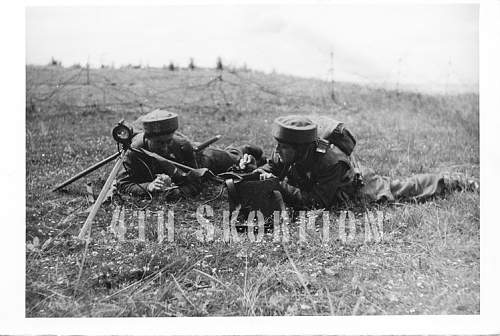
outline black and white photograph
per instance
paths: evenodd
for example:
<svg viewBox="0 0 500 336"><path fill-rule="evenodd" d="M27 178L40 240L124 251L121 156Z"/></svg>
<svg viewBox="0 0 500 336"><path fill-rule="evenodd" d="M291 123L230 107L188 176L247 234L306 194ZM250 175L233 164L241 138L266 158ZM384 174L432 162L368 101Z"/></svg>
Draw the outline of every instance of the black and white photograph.
<svg viewBox="0 0 500 336"><path fill-rule="evenodd" d="M25 7L25 88L25 123L25 178L24 237L24 318L120 318L140 317L168 319L226 317L296 317L397 316L480 317L483 309L482 226L495 223L483 219L481 190L489 180L482 177L483 151L480 128L480 38L480 2L351 3L321 2L262 3L228 2L140 5L29 5ZM499 262L488 255L491 265Z"/></svg>

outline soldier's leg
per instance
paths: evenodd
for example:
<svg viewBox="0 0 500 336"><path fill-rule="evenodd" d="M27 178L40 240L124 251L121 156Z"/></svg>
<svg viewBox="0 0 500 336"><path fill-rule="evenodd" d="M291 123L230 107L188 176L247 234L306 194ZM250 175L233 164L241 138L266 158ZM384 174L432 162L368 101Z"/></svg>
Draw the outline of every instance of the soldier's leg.
<svg viewBox="0 0 500 336"><path fill-rule="evenodd" d="M391 191L396 199L406 199L410 198L421 199L425 199L430 197L448 192L469 190L470 191L479 191L479 184L477 180L472 178L467 178L462 174L459 173L447 174L440 173L442 174L418 174L402 180L395 180L391 181Z"/></svg>
<svg viewBox="0 0 500 336"><path fill-rule="evenodd" d="M444 192L446 187L444 179L442 176L435 174L419 174L403 179L398 179L391 181L390 186L391 191L395 199L424 199Z"/></svg>
<svg viewBox="0 0 500 336"><path fill-rule="evenodd" d="M403 179L399 179L391 180L387 177L376 175L373 170L364 168L363 171L363 180L365 184L361 190L361 194L372 201L379 201L384 200L391 201L409 199L423 200L429 197L456 190L470 190L474 191L479 189L479 183L474 179L467 179L461 174L419 174Z"/></svg>
<svg viewBox="0 0 500 336"><path fill-rule="evenodd" d="M221 149L211 147L204 150L200 153L198 153L197 157L198 165L203 168L207 168L216 174L220 173L225 172L234 164L238 162L240 159L233 154Z"/></svg>
<svg viewBox="0 0 500 336"><path fill-rule="evenodd" d="M251 154L256 160L256 164L254 168L265 163L265 158L262 149L253 145L246 145L238 147L229 146L224 150L216 148L210 147L204 150L197 155L198 166L209 169L215 173L220 173L228 171L233 165L237 165L244 154Z"/></svg>
<svg viewBox="0 0 500 336"><path fill-rule="evenodd" d="M230 146L225 149L228 154L230 155L233 161L233 165L237 166L240 160L244 154L248 154L252 156L255 160L252 159L251 163L247 164L245 169L246 173L252 171L258 167L263 165L266 163L266 159L263 154L263 150L259 147L254 145L247 144L242 146L236 147Z"/></svg>
<svg viewBox="0 0 500 336"><path fill-rule="evenodd" d="M360 190L360 195L368 201L395 201L394 197L391 191L390 182L390 178L376 174L372 169L364 167L360 167L361 172L363 181L363 186Z"/></svg>

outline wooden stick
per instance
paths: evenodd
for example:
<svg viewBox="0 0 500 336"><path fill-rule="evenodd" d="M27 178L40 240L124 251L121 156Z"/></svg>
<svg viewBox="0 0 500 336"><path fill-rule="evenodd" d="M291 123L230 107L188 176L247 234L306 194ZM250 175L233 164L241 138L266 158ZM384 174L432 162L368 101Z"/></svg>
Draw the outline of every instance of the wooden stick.
<svg viewBox="0 0 500 336"><path fill-rule="evenodd" d="M118 173L122 165L126 151L123 151L120 157L114 166L99 195L96 201L93 206L91 211L84 224L79 234L78 238L84 240L85 233L92 224L93 221L96 214L104 200L111 186L113 181Z"/></svg>

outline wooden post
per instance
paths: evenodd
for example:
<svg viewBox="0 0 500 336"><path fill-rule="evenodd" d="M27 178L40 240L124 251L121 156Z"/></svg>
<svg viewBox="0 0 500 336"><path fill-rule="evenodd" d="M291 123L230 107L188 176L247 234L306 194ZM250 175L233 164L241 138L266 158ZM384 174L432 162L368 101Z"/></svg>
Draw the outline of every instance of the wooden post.
<svg viewBox="0 0 500 336"><path fill-rule="evenodd" d="M336 95L335 94L335 90L334 71L334 55L333 50L330 54L330 70L329 68L330 75L331 89L330 96L334 103L338 104Z"/></svg>
<svg viewBox="0 0 500 336"><path fill-rule="evenodd" d="M90 85L90 79L89 66L89 62L87 62L86 67L86 74L87 80L86 85Z"/></svg>

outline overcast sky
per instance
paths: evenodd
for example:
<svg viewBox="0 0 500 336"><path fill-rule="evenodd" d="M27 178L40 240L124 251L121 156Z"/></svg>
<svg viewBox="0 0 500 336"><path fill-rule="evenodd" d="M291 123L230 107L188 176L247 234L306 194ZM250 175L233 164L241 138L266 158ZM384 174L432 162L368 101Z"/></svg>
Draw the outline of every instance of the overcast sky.
<svg viewBox="0 0 500 336"><path fill-rule="evenodd" d="M28 7L26 13L26 63L45 64L53 57L68 65L90 61L92 65L107 64L137 64L161 66L171 61L185 67L192 56L198 65L213 67L217 57L221 56L224 62L237 66L245 64L250 68L309 77L328 79L332 53L335 80L389 84L414 84L429 88L459 85L469 87L477 85L479 68L478 29L479 6L474 4L432 5L339 5L230 5L226 4L152 7Z"/></svg>

